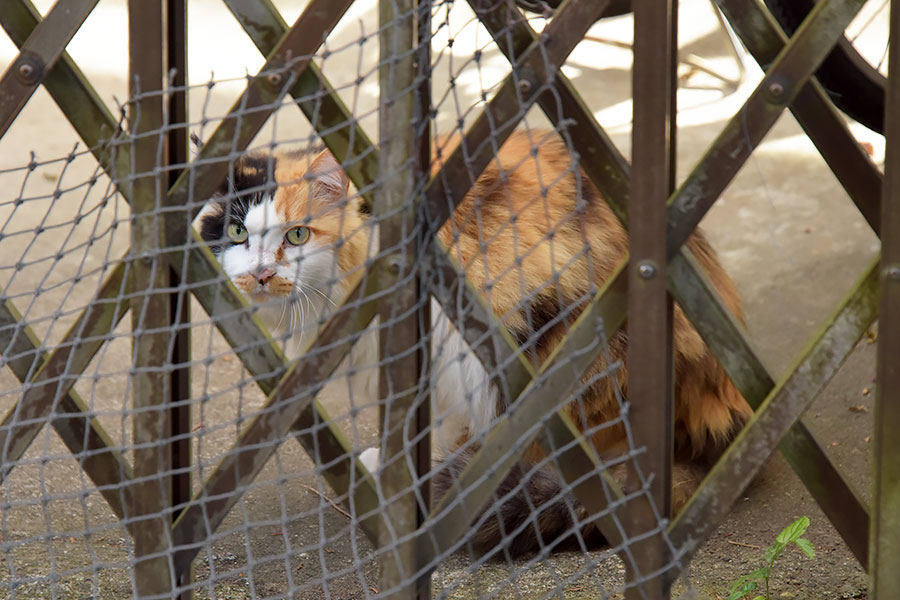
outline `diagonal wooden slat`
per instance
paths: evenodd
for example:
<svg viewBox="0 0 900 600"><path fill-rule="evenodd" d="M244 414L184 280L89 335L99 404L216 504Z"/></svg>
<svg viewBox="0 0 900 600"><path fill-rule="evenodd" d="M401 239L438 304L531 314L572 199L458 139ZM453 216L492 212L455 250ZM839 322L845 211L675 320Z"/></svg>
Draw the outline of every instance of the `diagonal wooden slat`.
<svg viewBox="0 0 900 600"><path fill-rule="evenodd" d="M850 131L842 115L837 111L825 92L817 82L809 81L800 91L790 106L790 110L875 232L879 231L881 187L882 175L870 156L864 150ZM785 35L773 18L759 3L740 0L717 0L717 4L727 17L733 29L758 63L764 68L772 62L787 42Z"/></svg>
<svg viewBox="0 0 900 600"><path fill-rule="evenodd" d="M724 359L726 369L752 404L757 406L774 384L750 347L704 276L691 265L690 252L684 248L669 266L679 270L679 277L669 277L670 288L717 356ZM550 120L560 127L563 120L575 121L579 126L565 130L580 153L581 164L622 222L627 226L628 166L563 75L557 74L554 97L547 93L539 98L539 102ZM832 519L857 557L865 564L866 543L863 534L868 518L863 504L801 420L790 432L782 446L787 458L825 511ZM510 55L506 40L519 51L538 35L522 20L510 29L509 23L515 21L497 11L480 10L482 2L471 0L471 4L502 50ZM848 138L852 147L836 156L853 158L861 150L849 134L839 135L841 129L846 132L846 127L840 118L834 118L839 125L832 125L826 133L847 145ZM851 192L864 214L871 214L863 207L872 203L858 197L879 188L871 182L877 179L877 168L865 171L864 184L856 186L857 193ZM800 107L814 84L807 84L792 106ZM715 325L711 321L713 307L721 309ZM747 26L747 19L740 22L757 36L759 27ZM850 168L833 167L852 176L855 171ZM743 11L750 4L758 10L756 4L737 2ZM852 165L860 164L858 159L848 161ZM830 106L823 97L821 103Z"/></svg>
<svg viewBox="0 0 900 600"><path fill-rule="evenodd" d="M500 396L499 401L502 406L509 406L535 376L536 370L530 361L526 359L512 336L492 310L480 292L469 281L464 271L444 244L436 236L432 242L432 247L424 256L429 262L428 269L433 274L430 289L433 296L440 304L446 316L457 329L488 372Z"/></svg>
<svg viewBox="0 0 900 600"><path fill-rule="evenodd" d="M191 291L208 313L213 316L213 322L231 346L262 391L269 396L276 390L288 367L283 354L265 333L245 300L222 272L218 262L207 248L199 247L192 248L186 269L187 277L192 283ZM381 502L367 470L350 450L350 446L320 403L314 402L303 408L292 428L298 440L316 463L328 466L323 469L323 474L338 496L360 520L363 529L374 541L377 530L377 521ZM338 342L346 342L342 330L334 330L329 339L323 329L315 342L323 346ZM363 288L358 286L336 313L349 313L362 296ZM323 381L328 377L320 373L309 381ZM343 358L343 350L339 348L337 352ZM229 287L232 293L221 293ZM191 527L203 525L194 523Z"/></svg>
<svg viewBox="0 0 900 600"><path fill-rule="evenodd" d="M305 71L328 32L333 29L353 0L312 0L275 47L256 76L251 78L244 92L231 108L194 159L192 168L186 169L168 191L168 205L185 207L188 215L194 215L225 179L231 164L244 151L272 114L280 108L283 96L299 75ZM189 223L185 220L174 220L168 232L173 240L187 240Z"/></svg>
<svg viewBox="0 0 900 600"><path fill-rule="evenodd" d="M668 265L678 274L668 276L670 290L738 387L755 409L775 384L731 314L695 263L689 249L683 249ZM880 175L869 157L861 149L818 85L812 81L802 88L791 107L798 119L809 124L808 132L833 168L862 212L877 232L877 205L880 192ZM862 564L866 565L868 520L866 507L801 419L790 431L782 445L784 455ZM578 152L581 164L624 225L628 223L627 213L629 165L612 144L564 76L558 73L555 87L556 97L544 94L538 101L550 120L560 127L563 120L575 121L579 126L566 130ZM763 17L764 13L756 3L723 3L729 5L739 32L752 50L760 50L760 64L769 64L778 51L785 43L765 28L775 26ZM509 19L498 18L499 12L488 11L479 15L502 49L507 36L500 35ZM525 22L519 22L508 36L519 49L538 36ZM472 0L473 8L480 3Z"/></svg>
<svg viewBox="0 0 900 600"><path fill-rule="evenodd" d="M42 83L81 138L107 173L115 173L124 178L128 173L130 161L127 149L121 148L113 156L105 142L122 135L121 128L100 97L68 54L64 51L54 65L44 76ZM0 3L0 23L16 46L21 48L41 21L41 15L29 0L6 0Z"/></svg>
<svg viewBox="0 0 900 600"><path fill-rule="evenodd" d="M512 73L501 82L495 94L448 157L442 161L440 171L431 178L425 190L425 203L428 221L435 232L442 226L479 176L494 157L495 149L501 146L550 83L556 79L559 68L596 19L606 7L609 0L587 2L564 0L539 40L533 41L515 60Z"/></svg>
<svg viewBox="0 0 900 600"><path fill-rule="evenodd" d="M689 251L685 249L669 263L669 286L680 305L750 405L756 410L775 386L775 381L749 343L742 327L712 288ZM837 530L862 566L867 564L869 515L865 504L841 471L830 458L802 418L789 430L779 447L787 461Z"/></svg>
<svg viewBox="0 0 900 600"><path fill-rule="evenodd" d="M40 84L46 71L52 68L70 41L99 0L72 0L67 2L56 2L40 23L34 29L21 47L20 52L0 78L0 137L3 136L33 93Z"/></svg>
<svg viewBox="0 0 900 600"><path fill-rule="evenodd" d="M840 37L865 0L847 0L818 3L798 30L788 45L780 52L760 83L737 114L730 120L707 152L670 199L667 210L670 227L667 239L667 257L671 258L686 240L712 205L774 124L786 106L790 104Z"/></svg>
<svg viewBox="0 0 900 600"><path fill-rule="evenodd" d="M0 427L0 449L2 453L0 481L4 480L12 468L21 458L42 427L58 402L67 396L78 376L89 364L108 336L127 311L127 303L123 301L127 264L120 261L102 284L95 298L79 317L29 382L28 388L6 415Z"/></svg>
<svg viewBox="0 0 900 600"><path fill-rule="evenodd" d="M377 181L377 160L374 153L375 148L362 128L315 63L310 63L304 71L298 75L297 81L289 92L328 148L336 158L371 208L372 196L371 183ZM228 8L263 55L267 57L287 30L285 21L270 0L223 0Z"/></svg>
<svg viewBox="0 0 900 600"><path fill-rule="evenodd" d="M676 254L726 183L732 178L748 155L747 140L760 139L771 127L784 105L771 106L766 95L775 77L790 77L802 81L809 77L827 53L818 46L811 50L813 42L835 41L860 5L858 0L846 9L819 6L813 16L799 32L793 43L781 53L769 73L736 117L732 119L701 162L670 200L668 213L667 259ZM486 452L484 448L473 459L461 476L460 490L475 481L487 481L482 475L489 472L500 481L512 463L499 469L492 458L497 452ZM602 293L608 289L624 293L626 283L625 270L623 264L581 316L557 350L567 347L568 339L577 339L583 333L578 326L591 321L590 317L597 306L612 301ZM574 378L564 379L549 389L557 396L567 394L578 380L579 373ZM605 320L604 325L609 336L624 323L624 308L618 318ZM798 89L783 86L779 101L788 103ZM451 492L432 514L437 515L449 505L458 501ZM538 390L518 400L523 405L538 401L542 393ZM473 501L465 510L479 509L484 504ZM742 119L748 114L758 117L746 124ZM446 537L434 536L445 541L453 537L453 532L448 530ZM592 361L598 354L585 353ZM506 437L497 433L498 441ZM484 501L490 496L485 491ZM561 8L557 18L564 14Z"/></svg>
<svg viewBox="0 0 900 600"><path fill-rule="evenodd" d="M509 382L518 390L524 389L531 376L530 366L517 351L512 338L499 343L495 335L507 332L497 320L490 318L490 310L484 305L479 293L470 286L464 285L456 288L459 293L459 299L465 298L469 305L482 308L481 319L473 319L467 314L465 331L466 339L477 353L487 353L496 357L496 353L504 354L505 358L497 362L484 355L489 371L498 372L492 365L505 364L504 374L495 378L499 388L507 399L514 398L516 394L509 394ZM249 3L237 0L225 0L263 52L280 31L284 28L282 20L267 2ZM563 475L577 484L576 492L579 496L588 494L584 489L590 486L590 482L582 481L585 470L574 467L590 464L595 472L599 471L591 452L585 452L582 442L566 450L565 463L568 472ZM582 436L566 418L555 415L547 428L548 433L555 431L555 442L558 448L564 446L562 439L567 433L569 442ZM357 139L361 141L354 153L362 157L361 163L370 163L369 171L377 165L378 155L377 150L366 148L368 141L361 129L357 129ZM369 180L349 169L347 174L359 189L363 188ZM345 110L335 110L339 118L331 120L331 127L346 121L349 117ZM461 281L459 273L450 267L446 281ZM341 147L333 145L326 141L340 161L343 157ZM330 482L339 495L345 495L347 487ZM614 482L606 482L605 487L614 496L617 491ZM462 322L451 306L448 314L454 322ZM541 436L540 441L549 455L548 436ZM590 498L603 498L606 494L596 494L597 488L591 488ZM436 241L441 258L448 258L445 249ZM609 539L619 539L621 534L611 529ZM324 88L330 88L322 77L319 84ZM301 434L298 440L305 440L310 436ZM310 65L304 75L308 74L314 65ZM473 331L473 326L479 328L480 334ZM321 120L323 113L320 107L318 114ZM446 296L442 303L448 305ZM297 98L296 88L292 91ZM340 107L339 99L334 99Z"/></svg>
<svg viewBox="0 0 900 600"><path fill-rule="evenodd" d="M562 72L558 71L554 74L552 88L538 96L537 101L548 119L572 141L572 145L578 152L579 163L603 197L613 199L610 205L623 224L627 224L627 215L624 210L630 193L629 187L630 167L593 116L592 111L585 105L574 86ZM498 47L511 62L540 37L517 10L508 4L498 4L490 0L468 0L483 26L489 31ZM567 121L573 122L577 125L563 125Z"/></svg>
<svg viewBox="0 0 900 600"><path fill-rule="evenodd" d="M511 396L517 399L491 429L454 486L433 510L426 525L429 529L428 540L420 550L434 557L450 550L464 532L464 526L488 502L496 488L519 458L519 454L539 433L537 424L549 414L554 439L543 442L558 449L572 440L578 440L579 462L559 461L562 473L570 482L581 481L587 473L595 473L593 493L582 493L579 498L591 512L600 518L598 524L611 543L617 544L624 537L615 520L607 513L610 500L602 490L607 489L612 498L620 497L621 493L580 433L558 409L562 399L567 398L589 365L593 363L604 348L597 333L605 329L607 319L624 321L626 306L626 291L616 283L625 279L614 276L582 313L566 337L522 390L512 386L524 383L521 378L507 382ZM452 279L455 270L445 269L444 279ZM568 439L564 441L565 430L569 431Z"/></svg>
<svg viewBox="0 0 900 600"><path fill-rule="evenodd" d="M132 469L98 420L90 417L91 408L73 389L60 399L57 411L50 417L52 425L78 462L92 480L117 517L124 518L123 497L128 498L128 486L132 476ZM50 354L41 352L41 342L26 324L24 318L10 301L0 303L0 348L3 348L4 361L23 385L27 382L30 374L37 371L40 365L50 359ZM123 316L127 309L127 300L124 300L120 309Z"/></svg>
<svg viewBox="0 0 900 600"><path fill-rule="evenodd" d="M360 284L324 327L314 342L290 368L270 395L268 400L240 435L238 441L203 484L202 490L173 524L172 539L178 550L175 559L176 574L185 572L206 538L216 529L251 481L255 478L308 406L318 391L350 349L357 334L366 328L375 315L378 301L387 295L394 278L386 261L376 260L364 285ZM354 462L357 467L355 476L361 479L366 475L362 466ZM370 520L361 523L365 529L372 526ZM367 493L370 488L357 488L357 492Z"/></svg>
<svg viewBox="0 0 900 600"><path fill-rule="evenodd" d="M672 539L688 559L718 526L734 502L765 462L780 441L838 369L877 316L878 304L879 269L877 259L861 278L786 376L772 391L708 476L702 487L687 504L669 529Z"/></svg>

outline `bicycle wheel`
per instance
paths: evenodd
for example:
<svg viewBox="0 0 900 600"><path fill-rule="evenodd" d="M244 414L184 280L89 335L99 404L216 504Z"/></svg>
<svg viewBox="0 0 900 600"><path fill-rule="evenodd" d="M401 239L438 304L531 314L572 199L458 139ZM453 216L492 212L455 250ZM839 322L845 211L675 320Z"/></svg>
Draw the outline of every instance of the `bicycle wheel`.
<svg viewBox="0 0 900 600"><path fill-rule="evenodd" d="M883 133L885 76L878 70L878 65L871 64L845 35L839 42L821 65L816 74L819 81L839 109L863 125L879 133ZM813 0L765 0L766 5L788 35L793 34L814 5Z"/></svg>

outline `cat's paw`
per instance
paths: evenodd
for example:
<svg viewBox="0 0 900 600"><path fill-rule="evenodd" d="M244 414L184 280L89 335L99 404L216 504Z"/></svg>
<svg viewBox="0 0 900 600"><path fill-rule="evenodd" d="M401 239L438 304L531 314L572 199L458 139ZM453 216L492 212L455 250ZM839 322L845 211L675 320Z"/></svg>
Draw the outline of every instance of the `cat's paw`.
<svg viewBox="0 0 900 600"><path fill-rule="evenodd" d="M380 451L379 448L373 447L365 450L360 454L359 459L370 473L375 473L377 469L380 455Z"/></svg>

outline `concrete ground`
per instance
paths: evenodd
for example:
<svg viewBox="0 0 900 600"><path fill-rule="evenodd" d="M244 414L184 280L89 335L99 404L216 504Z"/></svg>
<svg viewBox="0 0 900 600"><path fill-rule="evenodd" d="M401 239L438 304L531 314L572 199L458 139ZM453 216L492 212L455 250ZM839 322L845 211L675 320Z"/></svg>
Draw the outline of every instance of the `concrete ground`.
<svg viewBox="0 0 900 600"><path fill-rule="evenodd" d="M790 115L784 115L702 223L741 291L752 339L772 373L783 374L878 250L878 241ZM0 144L0 219L5 223L0 241L0 282L47 346L58 340L94 291L102 267L127 249L128 229L111 227L129 218L121 200L104 200L103 184L80 188L95 166L90 157L79 157L63 172L61 162L40 166L28 177L23 196L48 196L14 207L32 149L38 162L60 158L70 152L77 138L46 93L39 90ZM374 595L378 569L370 559L371 545L327 499L332 495L297 444L286 443L194 563L199 598L283 597L351 599ZM52 431L45 429L13 473L0 486L0 528L5 565L0 580L18 583L0 590L0 598L121 598L130 594L129 537ZM793 551L786 553L773 576L772 598L866 598L866 576L782 457L773 457L689 566L690 593L681 582L675 593L710 599L727 598L730 581L761 565L762 553L782 528L801 515L810 517L814 562ZM540 561L475 565L461 553L445 558L434 577L435 597L596 598L620 584L623 572L618 560L599 553L561 553ZM231 444L242 423L263 400L205 314L195 304L194 355L195 487ZM257 71L263 61L219 2L198 0L191 3L191 82L201 86L192 92L191 112L196 132L206 136L242 89L241 76ZM866 338L807 414L811 426L861 495L868 499L875 346ZM508 68L498 52L486 47L478 70L464 63L489 37L468 25L465 10L458 6L439 30L433 51L439 61L435 77L438 130L447 131ZM360 0L327 42L332 53L322 66L372 137L376 139L377 37L361 45L355 41L378 31L374 2ZM583 42L572 55L565 72L626 155L630 146L630 52L601 42ZM684 66L679 98L679 175L686 175L759 79L759 70L751 64L738 89ZM123 0L103 0L69 49L110 107L126 98L127 19ZM128 414L128 318L75 387L89 402L117 445L128 448L131 423ZM731 78L737 70L707 2L687 0L682 3L682 46ZM371 403L352 418L345 404L325 404L358 449L372 444L378 435ZM309 130L299 112L287 105L257 138L258 144L304 140ZM628 42L628 18L599 23L590 33L601 38ZM5 368L0 375L0 409L8 411L23 389ZM883 156L883 139L859 127L859 140L872 145L876 161ZM290 23L299 12L303 0L277 2ZM0 34L0 65L14 57L14 47ZM458 73L454 94L444 94L448 72ZM92 215L77 227L70 226L76 212ZM528 123L539 128L546 122L533 110ZM20 258L29 264L18 272L11 267ZM204 85L212 72L217 83L210 91ZM89 248L77 245L92 236L97 240ZM55 189L69 190L53 199Z"/></svg>

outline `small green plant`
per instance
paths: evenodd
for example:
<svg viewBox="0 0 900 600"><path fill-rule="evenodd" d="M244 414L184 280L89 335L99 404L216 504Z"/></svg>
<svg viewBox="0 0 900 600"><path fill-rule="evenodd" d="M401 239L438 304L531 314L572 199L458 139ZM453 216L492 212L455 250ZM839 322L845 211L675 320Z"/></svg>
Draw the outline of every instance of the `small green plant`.
<svg viewBox="0 0 900 600"><path fill-rule="evenodd" d="M727 600L738 600L746 597L757 590L760 583L764 584L765 595L755 595L752 600L769 600L769 582L772 568L776 560L787 547L792 543L796 544L805 555L812 559L816 558L813 546L808 539L801 537L806 531L811 523L805 516L798 519L780 532L774 543L765 552L766 565L741 577L733 583Z"/></svg>

